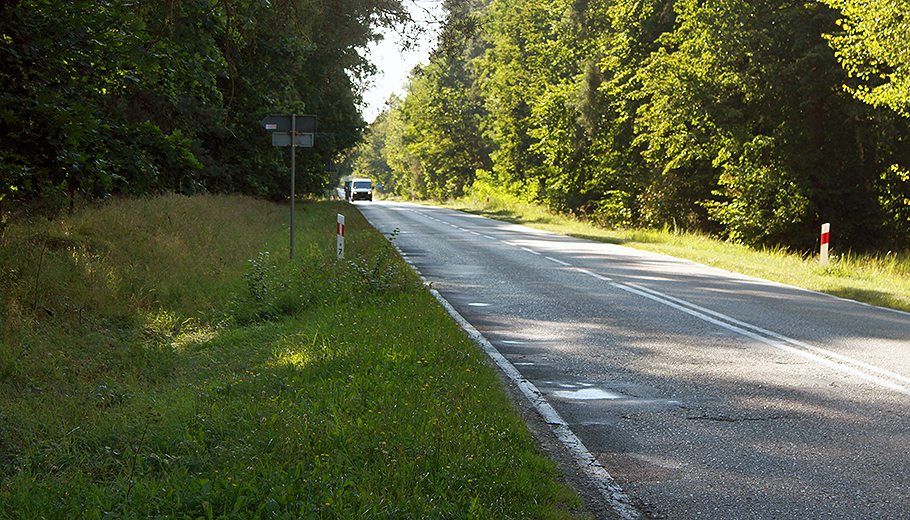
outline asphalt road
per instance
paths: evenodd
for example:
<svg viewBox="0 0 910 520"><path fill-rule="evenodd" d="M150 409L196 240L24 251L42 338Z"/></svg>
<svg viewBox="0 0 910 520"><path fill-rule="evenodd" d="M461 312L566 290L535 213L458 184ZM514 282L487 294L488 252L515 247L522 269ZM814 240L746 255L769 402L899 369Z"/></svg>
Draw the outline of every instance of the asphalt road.
<svg viewBox="0 0 910 520"><path fill-rule="evenodd" d="M610 486L604 500L620 518L718 519L910 519L910 315L769 282L686 261L623 247L561 236L446 209L398 203L375 202L356 205L381 233L398 232L394 243L441 295L491 344L568 427L606 471Z"/></svg>

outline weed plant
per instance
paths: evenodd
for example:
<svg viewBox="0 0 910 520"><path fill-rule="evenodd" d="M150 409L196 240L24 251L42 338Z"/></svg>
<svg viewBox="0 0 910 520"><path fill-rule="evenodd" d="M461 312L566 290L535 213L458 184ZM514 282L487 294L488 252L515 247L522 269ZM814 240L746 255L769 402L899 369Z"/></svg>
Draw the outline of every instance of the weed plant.
<svg viewBox="0 0 910 520"><path fill-rule="evenodd" d="M166 196L152 199L115 201L62 220L10 223L0 243L0 313L0 496L0 518L586 518L575 495L559 482L553 463L543 456L504 394L495 371L378 233L346 202L319 202L298 206L299 237L296 262L287 261L287 208L245 198ZM335 259L335 213L346 214L348 261Z"/></svg>

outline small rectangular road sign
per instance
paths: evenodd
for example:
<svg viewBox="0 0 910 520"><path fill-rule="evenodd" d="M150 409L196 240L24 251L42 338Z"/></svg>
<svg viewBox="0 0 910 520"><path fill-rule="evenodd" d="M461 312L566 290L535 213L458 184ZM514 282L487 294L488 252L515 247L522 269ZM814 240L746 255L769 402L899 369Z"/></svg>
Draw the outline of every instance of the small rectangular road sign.
<svg viewBox="0 0 910 520"><path fill-rule="evenodd" d="M271 114L262 119L261 123L266 130L277 132L291 132L292 128L292 115L286 114ZM295 115L295 120L296 132L301 133L315 133L317 125L317 115Z"/></svg>
<svg viewBox="0 0 910 520"><path fill-rule="evenodd" d="M313 147L314 133L297 133L294 137L294 146L299 147ZM272 145L278 147L287 147L291 146L291 137L290 133L276 132L272 134Z"/></svg>

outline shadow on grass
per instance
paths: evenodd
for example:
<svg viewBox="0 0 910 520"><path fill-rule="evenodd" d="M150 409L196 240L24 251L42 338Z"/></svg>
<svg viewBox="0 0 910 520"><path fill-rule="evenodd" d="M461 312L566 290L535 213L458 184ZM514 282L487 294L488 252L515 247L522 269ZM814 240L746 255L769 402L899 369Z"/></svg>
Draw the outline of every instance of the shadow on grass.
<svg viewBox="0 0 910 520"><path fill-rule="evenodd" d="M521 214L517 214L509 210L499 210L495 211L472 209L464 209L465 212L497 220L520 225L539 224L558 225L552 218L546 216L542 216L535 218L526 217ZM561 233L570 237L610 244L621 245L634 242L635 241L622 238L583 233L567 231Z"/></svg>
<svg viewBox="0 0 910 520"><path fill-rule="evenodd" d="M516 215L513 211L505 210L492 211L480 209L463 209L464 212L497 220L517 224L525 224L533 221L525 218L521 215Z"/></svg>
<svg viewBox="0 0 910 520"><path fill-rule="evenodd" d="M617 245L623 245L636 242L634 241L617 237L603 236L581 233L574 233L570 232L565 235L575 238Z"/></svg>

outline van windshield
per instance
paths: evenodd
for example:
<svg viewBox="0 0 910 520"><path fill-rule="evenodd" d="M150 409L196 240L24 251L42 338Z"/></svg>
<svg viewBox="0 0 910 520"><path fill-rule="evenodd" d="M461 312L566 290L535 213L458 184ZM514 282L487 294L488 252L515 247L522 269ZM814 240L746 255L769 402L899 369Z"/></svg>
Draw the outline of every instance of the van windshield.
<svg viewBox="0 0 910 520"><path fill-rule="evenodd" d="M353 183L353 188L356 189L370 189L371 185L371 182L367 181L359 181Z"/></svg>

